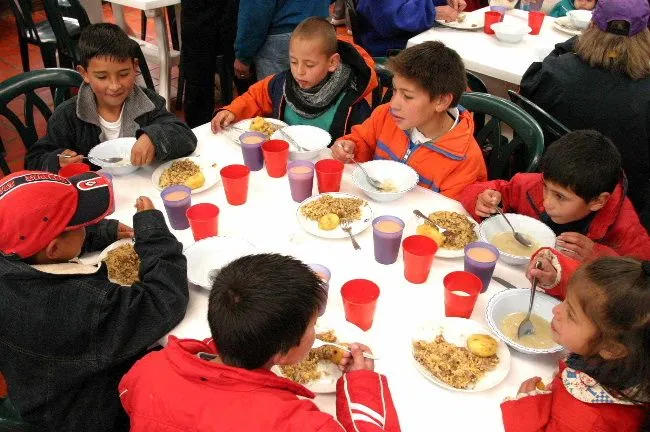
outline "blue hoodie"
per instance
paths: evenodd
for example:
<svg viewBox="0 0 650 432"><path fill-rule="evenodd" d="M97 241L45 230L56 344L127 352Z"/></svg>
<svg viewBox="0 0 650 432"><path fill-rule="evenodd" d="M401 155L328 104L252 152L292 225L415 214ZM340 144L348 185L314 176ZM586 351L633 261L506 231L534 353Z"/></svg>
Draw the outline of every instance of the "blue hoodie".
<svg viewBox="0 0 650 432"><path fill-rule="evenodd" d="M359 39L361 45L374 56L379 57L386 56L388 49L405 49L408 39L434 26L436 17L435 7L447 5L447 0L358 0L357 9L360 31Z"/></svg>
<svg viewBox="0 0 650 432"><path fill-rule="evenodd" d="M300 22L309 17L314 16L327 17L329 13L329 0L245 0L240 2L238 18L238 27L235 45L235 52L236 58L247 64L251 64L256 54L265 42L268 35L291 33Z"/></svg>

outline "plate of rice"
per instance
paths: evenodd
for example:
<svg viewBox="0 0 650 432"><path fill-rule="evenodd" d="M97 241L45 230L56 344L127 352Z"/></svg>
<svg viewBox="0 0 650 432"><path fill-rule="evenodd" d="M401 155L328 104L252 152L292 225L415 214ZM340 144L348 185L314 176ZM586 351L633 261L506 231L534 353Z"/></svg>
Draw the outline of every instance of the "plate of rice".
<svg viewBox="0 0 650 432"><path fill-rule="evenodd" d="M104 262L107 267L109 281L125 286L130 286L139 280L140 261L139 257L135 251L132 239L122 239L111 244L100 253L99 260Z"/></svg>
<svg viewBox="0 0 650 432"><path fill-rule="evenodd" d="M297 209L296 215L299 225L307 232L315 236L332 239L347 238L348 234L340 226L341 220L350 220L351 234L356 235L362 232L371 225L373 217L372 209L366 201L354 195L338 192L325 193L310 197L302 202Z"/></svg>
<svg viewBox="0 0 650 432"><path fill-rule="evenodd" d="M437 385L450 390L462 392L480 392L491 388L502 382L506 377L510 368L510 351L505 343L492 335L486 327L477 322L468 319L447 317L439 321L433 321L422 324L415 328L411 335L413 361L416 368L425 378ZM496 348L492 355L485 357L478 356L468 349L468 338L473 335L487 335L496 342Z"/></svg>
<svg viewBox="0 0 650 432"><path fill-rule="evenodd" d="M444 234L440 234L437 229L427 221L414 215L411 217L404 235L423 235L432 238L440 245L436 253L436 257L441 258L462 258L464 255L464 249L467 244L480 240L478 232L479 226L475 221L465 214L448 210L426 211L422 212L440 227L448 230Z"/></svg>
<svg viewBox="0 0 650 432"><path fill-rule="evenodd" d="M153 173L151 179L153 184L158 190L162 190L171 185L180 185L184 184L192 189L192 194L200 193L218 184L220 180L219 166L213 161L199 157L186 157L166 162L158 167Z"/></svg>
<svg viewBox="0 0 650 432"><path fill-rule="evenodd" d="M229 135L235 142L239 144L239 138L242 134L241 130L261 132L270 138L277 130L288 125L288 124L278 119L262 117L254 117L256 118L245 119L237 122L232 125L236 128L228 129L227 127L225 133Z"/></svg>

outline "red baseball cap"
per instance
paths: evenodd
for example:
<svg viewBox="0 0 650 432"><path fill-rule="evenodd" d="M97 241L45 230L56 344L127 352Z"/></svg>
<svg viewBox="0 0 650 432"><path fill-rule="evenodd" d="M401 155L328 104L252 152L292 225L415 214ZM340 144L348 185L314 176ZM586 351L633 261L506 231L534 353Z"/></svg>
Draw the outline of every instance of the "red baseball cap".
<svg viewBox="0 0 650 432"><path fill-rule="evenodd" d="M100 222L109 212L113 196L110 184L106 178L94 172L83 173L68 179L52 173L36 171L20 171L0 179L0 251L6 255L17 255L22 258L28 258L45 248L48 243L65 231L73 230Z"/></svg>

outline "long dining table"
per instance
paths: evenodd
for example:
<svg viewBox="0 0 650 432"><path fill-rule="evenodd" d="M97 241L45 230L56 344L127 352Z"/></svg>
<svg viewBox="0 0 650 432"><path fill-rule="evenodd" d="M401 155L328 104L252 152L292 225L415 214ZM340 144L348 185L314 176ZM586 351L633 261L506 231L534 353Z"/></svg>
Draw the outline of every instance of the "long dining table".
<svg viewBox="0 0 650 432"><path fill-rule="evenodd" d="M232 206L227 203L221 182L203 192L192 196L192 203L210 202L220 207L218 235L241 238L251 243L261 252L276 252L291 255L307 263L321 263L332 271L325 317L333 321L345 320L340 290L342 284L351 279L362 278L374 281L381 291L372 328L364 334L363 342L368 344L380 359L375 362L375 369L387 377L403 431L411 432L436 430L485 431L503 431L499 405L506 396L514 396L522 381L533 376L539 376L549 383L560 355L530 356L511 350L511 363L509 373L503 381L493 388L482 392L468 393L447 390L430 382L416 370L411 352L411 334L419 323L444 318L444 300L442 279L449 272L463 269L463 258L447 259L435 258L428 280L423 284L415 285L404 279L401 252L396 263L389 265L378 264L374 259L372 228L367 229L356 237L362 249L354 250L349 239L324 239L307 233L297 224L296 213L299 204L291 200L288 177L270 178L264 169L251 173L248 200L243 206ZM400 200L384 203L369 201L374 215L396 215L406 222L405 235L413 234L417 222L411 211L418 209L425 213L440 210L465 212L460 203L424 188L416 187ZM115 211L111 217L131 225L136 198L142 195L151 197L156 207L164 212L160 192L151 179L155 166L141 168L128 176L114 177ZM208 124L193 129L199 141L194 155L222 166L243 163L241 150L236 142L225 133L213 134ZM182 338L204 339L210 337L207 316L208 290L191 285L189 303L185 318L169 334ZM498 263L494 274L520 287L529 287L522 268ZM471 318L485 325L485 307L491 296L507 288L493 280L486 293L480 295ZM353 166L346 166L340 190L367 199L352 181ZM323 410L335 415L335 394L318 394L314 402ZM172 231L186 249L194 242L191 229ZM213 250L214 257L229 251ZM320 158L330 157L325 149ZM314 194L318 193L315 180Z"/></svg>

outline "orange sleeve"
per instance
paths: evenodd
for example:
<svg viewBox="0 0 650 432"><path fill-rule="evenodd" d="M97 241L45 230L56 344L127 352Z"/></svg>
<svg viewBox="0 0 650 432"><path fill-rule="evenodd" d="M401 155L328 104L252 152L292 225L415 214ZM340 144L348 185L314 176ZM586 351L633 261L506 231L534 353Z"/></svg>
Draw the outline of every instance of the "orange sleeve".
<svg viewBox="0 0 650 432"><path fill-rule="evenodd" d="M272 75L252 85L245 93L238 97L229 105L222 108L235 114L235 121L251 118L257 116L270 116L273 112L273 106L269 90L269 84L274 75Z"/></svg>
<svg viewBox="0 0 650 432"><path fill-rule="evenodd" d="M371 161L374 157L379 132L385 118L388 107L381 106L372 113L370 117L361 124L352 127L350 134L343 136L340 140L349 140L355 143L355 159L359 162Z"/></svg>
<svg viewBox="0 0 650 432"><path fill-rule="evenodd" d="M487 180L487 171L483 157L477 145L477 151L473 151L468 154L467 158L463 161L451 172L444 178L440 184L440 193L450 198L457 199L466 187L469 185Z"/></svg>

